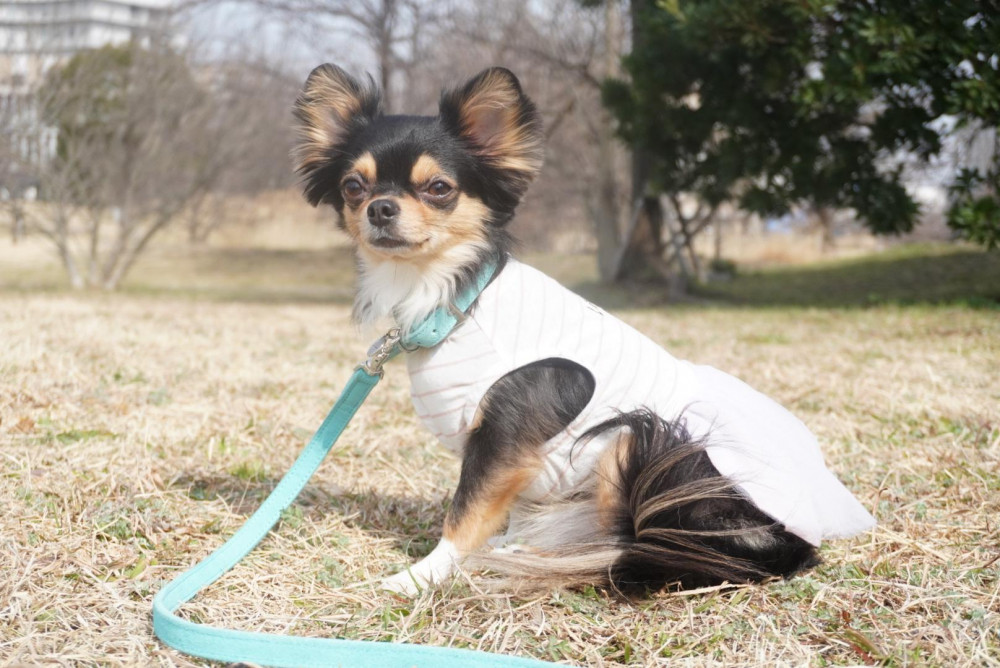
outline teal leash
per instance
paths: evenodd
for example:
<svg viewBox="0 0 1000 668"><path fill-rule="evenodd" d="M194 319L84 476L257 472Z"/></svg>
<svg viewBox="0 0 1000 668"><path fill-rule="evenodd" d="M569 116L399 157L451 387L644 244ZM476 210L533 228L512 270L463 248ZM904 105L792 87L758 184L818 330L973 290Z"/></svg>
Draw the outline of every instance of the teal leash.
<svg viewBox="0 0 1000 668"><path fill-rule="evenodd" d="M174 614L178 608L238 564L270 531L279 520L283 511L293 503L339 437L348 423L383 376L382 365L401 351L437 345L452 331L493 276L495 266L489 266L479 276L476 283L456 298L453 307L439 309L404 336L395 328L377 341L369 351L367 361L355 370L337 401L312 438L280 482L259 508L233 536L202 561L164 586L153 599L153 629L161 641L179 651L203 658L228 662L245 662L277 667L300 668L360 667L365 668L403 668L429 666L436 668L466 668L474 666L508 668L550 666L547 662L462 649L329 638L311 638L241 631L190 622Z"/></svg>

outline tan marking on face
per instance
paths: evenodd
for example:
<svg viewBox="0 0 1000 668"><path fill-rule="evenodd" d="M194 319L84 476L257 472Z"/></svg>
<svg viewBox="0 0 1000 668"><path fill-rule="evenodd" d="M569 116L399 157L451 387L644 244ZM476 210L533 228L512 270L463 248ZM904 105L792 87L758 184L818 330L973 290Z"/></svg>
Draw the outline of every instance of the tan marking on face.
<svg viewBox="0 0 1000 668"><path fill-rule="evenodd" d="M453 542L460 551L468 553L483 545L489 537L495 534L506 520L508 512L515 499L537 476L541 468L541 459L531 456L525 457L514 466L495 472L480 488L474 501L468 505L462 515L457 517L450 512L445 521L443 537Z"/></svg>
<svg viewBox="0 0 1000 668"><path fill-rule="evenodd" d="M410 180L411 184L418 188L428 183L433 179L444 174L444 172L438 162L431 156L423 154L416 161L411 169Z"/></svg>
<svg viewBox="0 0 1000 668"><path fill-rule="evenodd" d="M340 215L344 224L344 228L351 237L361 248L365 247L364 227L368 224L366 218L366 209L371 200L370 198L362 202L356 209L351 207L345 203Z"/></svg>
<svg viewBox="0 0 1000 668"><path fill-rule="evenodd" d="M370 196L356 206L352 206L345 201L341 215L345 229L355 241L363 243L363 225L367 225L367 207L374 198ZM357 175L369 185L375 183L377 176L377 164L373 155L368 151L359 156L345 173L341 183L345 181L352 175Z"/></svg>
<svg viewBox="0 0 1000 668"><path fill-rule="evenodd" d="M462 244L475 245L484 243L486 232L485 227L489 211L482 201L460 192L455 208L449 211L441 209L412 196L394 197L401 210L399 221L393 229L394 235L413 243L410 247L388 251L368 243L370 228L364 211L369 202L365 201L356 212L345 206L343 214L347 229L356 228L361 251L371 259L395 258L408 261L422 267L447 261L447 252ZM460 267L443 267L444 271L458 271Z"/></svg>
<svg viewBox="0 0 1000 668"><path fill-rule="evenodd" d="M356 172L367 184L375 184L377 177L377 165L373 155L369 152L365 152L355 160L350 171Z"/></svg>
<svg viewBox="0 0 1000 668"><path fill-rule="evenodd" d="M450 211L441 209L421 201L414 202L420 207L422 221L427 231L436 235L438 240L427 260L433 261L439 259L441 254L457 246L467 244L478 244L484 242L486 220L489 214L487 207L476 198L460 193L456 206Z"/></svg>

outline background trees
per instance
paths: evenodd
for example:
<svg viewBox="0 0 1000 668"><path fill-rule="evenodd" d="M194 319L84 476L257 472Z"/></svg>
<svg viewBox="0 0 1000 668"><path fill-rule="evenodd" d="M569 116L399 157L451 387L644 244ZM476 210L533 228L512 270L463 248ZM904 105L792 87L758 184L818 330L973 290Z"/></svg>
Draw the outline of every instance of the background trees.
<svg viewBox="0 0 1000 668"><path fill-rule="evenodd" d="M684 246L711 221L715 208L724 203L769 216L783 215L794 206L809 206L821 211L850 208L875 233L899 233L912 229L919 207L905 186L906 167L912 162L926 163L941 153L944 140L954 127L997 128L1000 105L997 46L1000 42L997 13L981 2L862 2L751 0L736 4L717 0L682 0L666 3L641 3L634 25L638 37L624 63L630 79L607 82L603 98L616 117L623 139L648 149L647 188L663 195ZM995 150L990 166L967 169L954 184L949 224L971 239L994 245L1000 224L997 214L997 159Z"/></svg>
<svg viewBox="0 0 1000 668"><path fill-rule="evenodd" d="M833 215L846 211L878 234L910 231L921 212L911 191L916 172L949 186L947 220L956 233L989 247L1000 243L998 30L999 15L983 0L957 0L940 6L931 0L880 0L876 2L761 0L733 3L720 0L493 0L476 4L419 0L245 0L235 4L198 0L198 10L224 5L255 17L245 32L228 34L229 47L207 53L165 41L78 54L32 93L36 115L6 114L0 138L0 186L20 193L25 182L37 185L41 204L28 207L14 196L5 202L15 237L36 230L52 241L74 285L116 286L152 238L174 222L184 222L191 240L204 243L216 227L228 197L291 185L289 107L306 72L321 59L337 60L359 74L369 69L387 90L392 112L433 113L439 91L488 65L503 64L517 71L541 109L547 132L547 166L520 211L517 234L529 244L595 249L605 281L704 274L695 239L738 211L776 218L792 210L810 210L830 237ZM262 37L279 22L283 38Z"/></svg>
<svg viewBox="0 0 1000 668"><path fill-rule="evenodd" d="M55 245L74 285L114 288L153 236L170 223L186 203L208 187L213 156L202 130L210 122L205 95L194 81L184 61L168 50L109 47L79 54L50 74L40 91L40 106L43 122L57 130L57 154L39 165L40 191L58 213L51 226L39 219L37 226ZM78 226L85 230L86 244L81 257L73 252L74 228Z"/></svg>
<svg viewBox="0 0 1000 668"><path fill-rule="evenodd" d="M26 230L40 233L52 243L73 287L115 288L155 236L185 217L192 240L203 239L215 222L200 215L207 197L291 183L285 163L272 158L287 152L286 105L260 86L261 77L246 68L217 68L200 78L183 55L160 43L147 47L132 44L81 52L50 72L24 108L32 112L12 115L8 138L13 148L3 154L6 168L31 180L38 192L38 204L31 205L13 196L4 203Z"/></svg>

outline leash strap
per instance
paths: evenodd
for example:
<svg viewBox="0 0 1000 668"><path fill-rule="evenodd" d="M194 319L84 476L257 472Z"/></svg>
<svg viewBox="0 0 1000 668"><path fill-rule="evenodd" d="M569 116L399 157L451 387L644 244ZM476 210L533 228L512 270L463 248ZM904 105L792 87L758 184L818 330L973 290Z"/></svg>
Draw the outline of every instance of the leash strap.
<svg viewBox="0 0 1000 668"><path fill-rule="evenodd" d="M280 482L258 509L234 535L202 561L164 586L153 599L153 630L160 640L177 650L207 659L230 662L246 662L278 667L301 668L359 667L366 668L407 668L411 666L441 668L467 668L474 665L489 668L526 668L552 665L538 660L492 654L480 651L399 643L387 643L328 638L299 637L234 630L193 623L175 615L176 610L240 562L272 529L285 509L293 503L371 391L382 378L382 364L400 352L399 330L393 330L371 348L367 362L355 370L337 401L312 438ZM481 275L476 285L456 300L458 315L442 309L414 330L416 337L407 336L401 345L405 349L437 339L430 345L436 345L448 334L492 277L492 266Z"/></svg>

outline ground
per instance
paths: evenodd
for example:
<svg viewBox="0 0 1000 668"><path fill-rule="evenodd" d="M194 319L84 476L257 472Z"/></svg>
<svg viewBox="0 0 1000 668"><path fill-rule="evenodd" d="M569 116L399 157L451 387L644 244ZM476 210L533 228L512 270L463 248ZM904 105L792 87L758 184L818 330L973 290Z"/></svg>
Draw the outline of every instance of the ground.
<svg viewBox="0 0 1000 668"><path fill-rule="evenodd" d="M249 630L479 648L579 665L837 665L881 662L894 665L1000 665L1000 303L999 258L965 248L908 251L863 262L748 276L706 289L714 298L668 307L648 287L614 292L593 285L593 260L586 256L529 258L597 300L679 356L730 371L786 405L818 434L829 465L880 522L874 533L824 545L822 566L788 582L696 592L666 591L631 604L592 590L518 598L486 590L481 576L465 578L413 600L395 597L369 585L428 552L437 539L458 465L421 427L409 407L405 369L396 361L277 531L238 567L182 611L188 619ZM4 245L0 269L0 571L0 664L203 665L160 644L150 632L150 602L164 582L206 555L241 525L282 475L336 397L368 342L349 325L350 264L342 247L308 251L166 251L154 253L119 294L72 294L58 288L58 272L40 255ZM865 270L905 291L866 290ZM812 289L821 308L780 297ZM921 280L951 289L919 290Z"/></svg>

